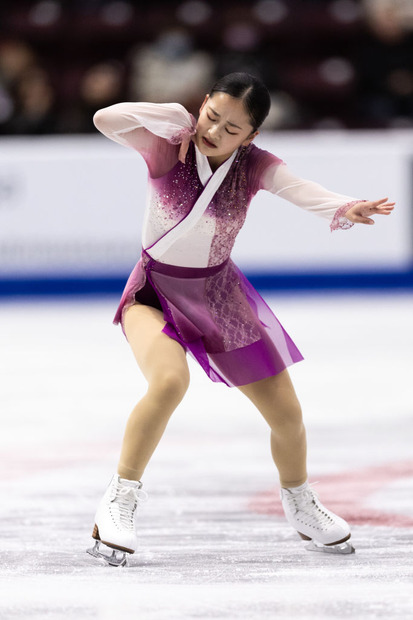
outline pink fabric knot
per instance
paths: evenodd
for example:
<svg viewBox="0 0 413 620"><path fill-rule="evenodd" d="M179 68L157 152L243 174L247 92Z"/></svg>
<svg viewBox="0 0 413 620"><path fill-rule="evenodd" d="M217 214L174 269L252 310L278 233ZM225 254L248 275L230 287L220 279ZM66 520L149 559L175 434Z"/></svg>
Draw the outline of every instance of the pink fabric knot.
<svg viewBox="0 0 413 620"><path fill-rule="evenodd" d="M185 159L188 148L192 137L196 132L196 125L197 123L195 117L190 113L191 123L191 127L183 127L172 136L169 138L168 142L174 145L181 145L179 152L179 161L185 164Z"/></svg>

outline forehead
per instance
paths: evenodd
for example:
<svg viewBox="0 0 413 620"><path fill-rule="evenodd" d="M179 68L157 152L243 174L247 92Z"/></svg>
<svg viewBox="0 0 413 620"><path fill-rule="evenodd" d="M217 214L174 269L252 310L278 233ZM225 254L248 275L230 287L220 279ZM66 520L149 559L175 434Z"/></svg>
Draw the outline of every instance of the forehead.
<svg viewBox="0 0 413 620"><path fill-rule="evenodd" d="M250 125L250 117L244 106L243 100L231 96L226 93L216 92L208 100L209 107L216 111L221 117L238 125Z"/></svg>

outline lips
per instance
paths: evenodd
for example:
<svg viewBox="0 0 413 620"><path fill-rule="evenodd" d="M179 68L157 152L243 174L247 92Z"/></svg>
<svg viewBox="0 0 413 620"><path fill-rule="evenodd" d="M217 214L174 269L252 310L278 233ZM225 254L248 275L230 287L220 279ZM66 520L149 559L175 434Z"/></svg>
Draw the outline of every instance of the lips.
<svg viewBox="0 0 413 620"><path fill-rule="evenodd" d="M218 147L207 139L208 138L202 137L202 140L203 144L209 148L216 148Z"/></svg>

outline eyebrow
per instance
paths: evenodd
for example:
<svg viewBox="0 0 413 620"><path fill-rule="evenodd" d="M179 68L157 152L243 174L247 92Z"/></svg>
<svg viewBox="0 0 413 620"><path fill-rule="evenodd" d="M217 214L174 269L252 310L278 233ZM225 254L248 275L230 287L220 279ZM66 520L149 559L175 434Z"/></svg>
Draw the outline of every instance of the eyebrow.
<svg viewBox="0 0 413 620"><path fill-rule="evenodd" d="M220 115L210 104L209 109L218 117L220 117ZM231 126L240 129L242 132L242 128L233 123L229 121L227 121L227 124Z"/></svg>

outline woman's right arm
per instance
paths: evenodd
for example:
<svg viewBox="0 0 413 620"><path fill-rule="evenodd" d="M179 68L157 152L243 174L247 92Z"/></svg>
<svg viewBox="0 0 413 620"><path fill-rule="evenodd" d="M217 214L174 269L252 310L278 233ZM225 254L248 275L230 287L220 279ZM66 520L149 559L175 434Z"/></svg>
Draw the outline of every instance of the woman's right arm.
<svg viewBox="0 0 413 620"><path fill-rule="evenodd" d="M177 145L188 142L190 138L195 132L195 119L182 105L175 103L159 104L126 102L113 105L96 112L93 119L98 130L111 140L140 152L147 162L149 169L156 167L156 161L164 158L163 167L167 158L173 166L178 160L179 149Z"/></svg>

